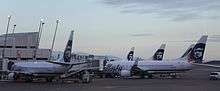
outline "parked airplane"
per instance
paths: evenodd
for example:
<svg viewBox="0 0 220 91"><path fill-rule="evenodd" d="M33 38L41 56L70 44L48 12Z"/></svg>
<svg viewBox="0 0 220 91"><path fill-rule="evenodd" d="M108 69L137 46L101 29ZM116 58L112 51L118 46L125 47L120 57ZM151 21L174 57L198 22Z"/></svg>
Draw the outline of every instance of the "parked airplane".
<svg viewBox="0 0 220 91"><path fill-rule="evenodd" d="M153 76L153 74L168 74L172 75L171 76L176 77L176 73L178 73L188 71L192 69L192 64L189 62L200 62L203 58L206 43L207 39L208 36L202 36L194 46L191 45L189 49L179 58L171 60L153 61L155 60L137 61L127 61L121 60L123 61L118 61L108 62L106 66L106 73L116 74L121 76L122 77L129 77L137 75L143 77L147 76L150 78L154 77ZM174 74L175 75L173 75L170 74ZM132 58L131 56L130 58Z"/></svg>
<svg viewBox="0 0 220 91"><path fill-rule="evenodd" d="M36 62L18 62L13 64L10 71L9 75L9 79L10 78L15 80L24 78L27 81L31 82L33 79L34 78L40 77L42 78L46 78L47 81L50 82L55 78L57 77L58 78L67 77L68 74L76 74L76 73L78 74L77 77L81 79L84 82L89 82L90 80L89 72L87 71L85 67L83 68L85 69L76 69L78 70L73 69L75 65L76 66L84 65L87 63L75 63L71 61L71 54L73 39L73 35L74 31L71 31L71 33L68 41L62 58L56 61L52 61Z"/></svg>
<svg viewBox="0 0 220 91"><path fill-rule="evenodd" d="M159 61L163 59L163 57L165 49L166 44L161 44L161 45L157 51L155 52L153 56L146 60L144 59L137 59L139 58L134 59L134 52L135 48L133 46L127 55L127 60L121 60L123 59L117 60L115 61L123 61L121 62L128 61L135 61L133 60L138 61L145 61L150 60ZM113 77L117 75L119 75L113 71L116 71L114 70L113 69L119 69L117 67L120 67L118 66L115 68L115 66L112 70L112 68L106 67L106 64L109 62L104 62L105 69L103 70L106 72L104 72L107 76L108 77Z"/></svg>

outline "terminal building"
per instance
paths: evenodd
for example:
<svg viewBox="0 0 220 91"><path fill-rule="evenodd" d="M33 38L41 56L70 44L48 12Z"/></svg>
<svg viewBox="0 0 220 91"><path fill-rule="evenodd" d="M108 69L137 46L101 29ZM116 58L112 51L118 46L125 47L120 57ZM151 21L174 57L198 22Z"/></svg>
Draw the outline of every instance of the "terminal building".
<svg viewBox="0 0 220 91"><path fill-rule="evenodd" d="M4 54L4 58L7 58L8 60L15 61L23 61L34 60L32 59L36 58L36 60L48 60L48 59L50 55L50 50L48 49L39 49L38 46L39 48L38 36L38 32L27 32L25 33L21 33L7 34L7 41L5 42L4 43L6 34L0 35L0 58L2 58L3 49L4 51L5 49ZM6 47L5 45L6 43Z"/></svg>
<svg viewBox="0 0 220 91"><path fill-rule="evenodd" d="M38 36L38 32L27 32L23 33L19 33L7 34L7 39L4 43L6 34L0 35L0 69L2 65L3 64L1 60L3 58L2 55L4 49L4 58L8 60L9 61L15 62L24 61L45 61L49 59L50 55L50 49L40 49L39 47ZM106 57L107 56L99 56L86 53L82 53L78 52L80 53L72 53L72 55L71 60L77 62L87 61L91 61L92 60L94 62L90 62L92 67L93 66L96 67L102 65L103 63L102 61L110 58ZM63 55L63 52L53 52L52 54L51 60L56 60L60 59ZM6 43L6 47L5 45Z"/></svg>

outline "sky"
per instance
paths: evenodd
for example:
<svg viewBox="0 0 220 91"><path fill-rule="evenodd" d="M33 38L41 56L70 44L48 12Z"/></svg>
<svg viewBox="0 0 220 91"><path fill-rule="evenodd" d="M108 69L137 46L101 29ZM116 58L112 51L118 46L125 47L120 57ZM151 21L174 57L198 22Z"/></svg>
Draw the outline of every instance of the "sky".
<svg viewBox="0 0 220 91"><path fill-rule="evenodd" d="M190 44L194 43L203 35L209 35L209 37L205 54L205 60L220 59L220 28L219 24L220 16L220 0L1 0L0 7L0 33L4 34L6 30L7 18L8 15L12 15L12 19L10 23L10 31L13 24L17 24L15 32L35 32L37 31L40 20L43 19L45 23L42 36L40 43L40 48L50 48L53 34L55 29L56 19L60 20L58 31L54 47L56 51L63 51L71 30L75 30L74 39L73 51L102 55L111 55L123 58L125 58L131 47L135 47L135 55L144 58L150 58L156 50L163 43L167 44L165 52L165 59L169 59L178 58L187 48Z"/></svg>

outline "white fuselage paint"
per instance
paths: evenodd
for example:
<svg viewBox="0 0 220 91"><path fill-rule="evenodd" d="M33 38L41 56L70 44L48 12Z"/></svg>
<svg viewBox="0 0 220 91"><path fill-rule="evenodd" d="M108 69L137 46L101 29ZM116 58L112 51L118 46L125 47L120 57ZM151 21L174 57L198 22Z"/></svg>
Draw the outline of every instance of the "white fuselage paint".
<svg viewBox="0 0 220 91"><path fill-rule="evenodd" d="M164 72L168 73L166 72L183 71L187 71L192 69L191 64L186 61L181 59L176 59L178 60L170 60L156 61L152 60L138 61L137 67L141 69L142 71L155 72L155 73L158 72ZM106 68L105 69L106 73L116 73L120 74L121 70L126 70L130 71L132 67L133 66L135 61L132 61L123 60L119 61L115 61L109 62L106 64Z"/></svg>
<svg viewBox="0 0 220 91"><path fill-rule="evenodd" d="M28 74L32 75L30 74L61 74L65 72L65 71L68 67L57 64L55 64L47 62L17 62L19 63L15 63L12 67L12 70L20 73Z"/></svg>

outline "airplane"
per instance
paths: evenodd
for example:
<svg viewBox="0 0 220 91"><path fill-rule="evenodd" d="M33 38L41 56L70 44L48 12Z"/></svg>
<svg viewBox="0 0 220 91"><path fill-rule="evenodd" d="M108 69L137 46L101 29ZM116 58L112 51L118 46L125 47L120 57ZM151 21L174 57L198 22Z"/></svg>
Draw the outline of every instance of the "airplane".
<svg viewBox="0 0 220 91"><path fill-rule="evenodd" d="M106 73L116 74L120 76L121 77L125 77L140 76L141 78L145 78L145 76L148 76L148 78L152 78L154 74L169 74L171 77L176 78L177 74L175 73L180 73L188 71L192 69L192 62L199 62L203 59L203 55L204 55L207 38L209 36L204 35L199 39L195 45L191 45L181 57L176 59L168 60L156 61L152 60L140 61L123 61L125 60L120 61L116 61L108 62L106 65ZM133 57L129 57L127 58L131 58Z"/></svg>
<svg viewBox="0 0 220 91"><path fill-rule="evenodd" d="M11 70L10 70L8 75L10 79L16 80L19 79L25 79L25 81L30 82L32 82L34 78L46 78L46 81L51 82L52 82L53 79L58 78L64 78L68 76L69 73L69 76L77 73L78 74L77 77L83 82L87 83L90 81L91 81L89 74L89 73L85 67L83 68L85 69L76 69L78 70L72 69L75 67L73 66L78 66L86 64L86 62L77 63L72 61L71 60L71 55L73 39L73 35L74 31L71 31L71 33L68 41L65 48L63 55L63 57L55 61L50 61L52 60L40 62L19 62L15 63L11 66Z"/></svg>
<svg viewBox="0 0 220 91"><path fill-rule="evenodd" d="M161 61L163 58L164 53L166 44L161 44L161 45L157 51L155 52L153 56L148 59L147 60L148 60ZM133 46L127 55L127 60L125 59L120 59L115 61L124 61L122 62L127 61L135 61L133 60L140 61L147 61L145 60L147 59L137 59L139 58L134 59L134 53L135 47L134 48ZM115 74L116 73L111 71L115 71L110 68L106 67L106 64L109 62L104 62L104 68L105 66L104 72L105 70L104 74L105 73L107 77L114 77L118 75L119 74ZM116 68L120 66L118 66L115 68L112 69L118 69ZM112 72L113 74L111 74Z"/></svg>

